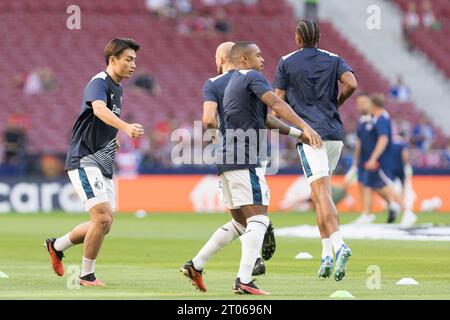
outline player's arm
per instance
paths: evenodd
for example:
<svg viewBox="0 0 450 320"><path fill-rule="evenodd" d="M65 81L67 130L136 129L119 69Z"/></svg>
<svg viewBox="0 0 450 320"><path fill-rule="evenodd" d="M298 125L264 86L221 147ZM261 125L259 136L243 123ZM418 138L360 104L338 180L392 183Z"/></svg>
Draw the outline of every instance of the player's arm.
<svg viewBox="0 0 450 320"><path fill-rule="evenodd" d="M305 138L302 134L302 131L296 128L292 127L289 126L282 121L278 119L278 118L271 114L268 114L266 120L266 125L268 129L271 129L278 130L280 134L292 136L298 139L303 143L309 144L309 140Z"/></svg>
<svg viewBox="0 0 450 320"><path fill-rule="evenodd" d="M291 123L302 130L304 135L308 142L311 146L319 148L322 146L322 142L321 138L304 120L299 117L287 103L278 97L275 93L271 91L266 91L261 97L261 101L274 111L280 118L286 121Z"/></svg>
<svg viewBox="0 0 450 320"><path fill-rule="evenodd" d="M341 76L339 80L343 83L343 87L342 92L338 99L338 107L339 107L353 94L357 87L357 82L353 72L349 71L345 71Z"/></svg>
<svg viewBox="0 0 450 320"><path fill-rule="evenodd" d="M389 141L389 137L386 135L380 135L378 139L375 148L366 164L366 169L373 170L377 168L377 162L379 158L383 153L388 145Z"/></svg>
<svg viewBox="0 0 450 320"><path fill-rule="evenodd" d="M120 150L120 145L119 136L117 133L116 138L116 151Z"/></svg>
<svg viewBox="0 0 450 320"><path fill-rule="evenodd" d="M142 125L136 123L130 124L122 120L114 114L111 110L107 108L106 103L102 100L96 100L91 103L94 115L107 124L119 130L121 130L128 134L132 138L136 138L144 134L144 130Z"/></svg>
<svg viewBox="0 0 450 320"><path fill-rule="evenodd" d="M359 138L358 139L356 139L356 141L353 156L352 166L357 166L355 165L359 162L361 151L361 142Z"/></svg>
<svg viewBox="0 0 450 320"><path fill-rule="evenodd" d="M406 177L410 177L413 175L413 171L412 167L409 162L409 151L407 147L404 147L401 152L402 160L404 167L404 172Z"/></svg>
<svg viewBox="0 0 450 320"><path fill-rule="evenodd" d="M286 91L281 89L275 89L275 93L281 100L285 101ZM279 117L274 110L272 110L272 114L276 117L279 118Z"/></svg>
<svg viewBox="0 0 450 320"><path fill-rule="evenodd" d="M217 123L216 116L218 105L216 102L212 101L205 101L203 105L203 114L202 119L203 127L206 129L216 129L217 127Z"/></svg>

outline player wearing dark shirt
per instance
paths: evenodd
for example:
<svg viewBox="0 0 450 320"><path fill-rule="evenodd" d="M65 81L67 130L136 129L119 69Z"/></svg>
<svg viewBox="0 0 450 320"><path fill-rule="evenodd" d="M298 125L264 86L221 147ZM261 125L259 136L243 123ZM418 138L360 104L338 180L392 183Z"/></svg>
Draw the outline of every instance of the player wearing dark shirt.
<svg viewBox="0 0 450 320"><path fill-rule="evenodd" d="M219 76L208 79L205 83L203 89L204 102L203 109L203 124L205 128L213 131L217 129L217 133L211 136L216 136L215 141L219 146L225 134L224 111L223 100L226 88L233 73L236 72L236 68L231 61L230 56L233 42L226 42L218 46L216 53L216 65ZM247 222L240 208L232 206L230 197L224 193L220 183L219 185L220 197L230 209L233 219L221 227L217 229L207 242L200 250L197 255L183 265L180 270L185 276L189 278L194 286L198 289L203 292L207 290L202 278L202 269L213 255L226 245L244 233L246 228ZM252 275L259 275L265 273L265 265L262 258L266 260L270 259L275 250L275 240L273 227L271 222L264 237L262 252L262 257L258 257L253 270ZM300 131L290 127L285 124L272 115L268 115L266 122L267 127L273 129L278 129L281 134L290 135L300 139Z"/></svg>
<svg viewBox="0 0 450 320"><path fill-rule="evenodd" d="M371 109L373 128L371 138L367 143L372 146L371 154L365 165L365 174L363 182L365 186L372 188L388 201L392 212L402 211L404 217L410 217L415 218L415 214L409 209L405 210L404 201L401 195L395 191L393 187L394 173L392 166L392 126L390 117L385 108L384 95L375 95L371 97L372 104ZM396 215L391 213L387 222L394 222ZM415 219L405 219L405 221L411 221Z"/></svg>
<svg viewBox="0 0 450 320"><path fill-rule="evenodd" d="M293 112L292 108L276 96L267 80L261 74L264 60L257 45L250 42L238 42L231 49L231 61L237 69L232 75L225 90L223 101L223 123L226 129L222 142L219 147L225 160L224 164L218 164L221 183L225 200L230 209L240 209L246 220L245 234L241 237L242 245L242 255L239 271L233 287L234 293L257 294L267 293L256 287L251 277L253 267L258 256L269 221L267 214L267 208L269 204L269 189L265 180L264 170L261 166L259 151L260 142L265 143L259 135L266 128L268 108L272 108L280 117L298 127L303 131L302 135L310 143L316 147L321 147L322 142L318 134Z"/></svg>
<svg viewBox="0 0 450 320"><path fill-rule="evenodd" d="M139 49L139 45L131 39L113 39L107 45L104 51L107 68L92 78L85 88L81 111L74 125L70 145L67 156L65 168L74 187L90 215L90 221L86 222L75 227L72 231L57 239L51 238L46 239L46 246L51 258L53 270L61 277L64 273L64 268L62 263L63 251L74 245L84 243L84 249L80 279L80 284L86 286L104 286L103 282L96 278L94 272L95 262L105 236L111 228L115 206L115 193L112 178L115 153L119 147L119 143L116 138L118 130L123 130L132 138L138 138L145 132L140 124L129 124L120 119L122 94L121 80L130 78L135 70L136 53Z"/></svg>
<svg viewBox="0 0 450 320"><path fill-rule="evenodd" d="M372 212L372 189L367 187L363 184L363 180L365 172L364 164L369 158L373 147L369 144L368 140L370 137L372 128L372 124L370 112L371 101L369 95L365 93L360 93L356 99L357 108L361 115L358 122L357 133L357 138L354 152L352 168L349 170L355 170L357 173L357 179L359 186L363 210L361 216L354 222L359 224L372 223L376 216L370 212Z"/></svg>
<svg viewBox="0 0 450 320"><path fill-rule="evenodd" d="M338 212L332 199L330 177L338 162L343 144L344 132L338 109L351 95L355 91L357 84L352 70L344 60L335 54L318 48L318 44L320 33L318 24L310 20L303 20L298 24L295 36L298 50L282 57L278 65L274 83L274 87L278 96L286 100L292 107L296 114L303 118L321 137L324 141L323 147L317 149L299 143L297 147L305 175L311 187L312 193L312 199L315 205L317 214L317 220L323 244L322 263L318 273L319 277L330 277L333 261L333 248L336 255L336 263L334 273L336 282L342 279L345 275L347 261L351 255L351 250L345 245L339 230ZM338 81L343 83L342 94L338 97L339 90Z"/></svg>

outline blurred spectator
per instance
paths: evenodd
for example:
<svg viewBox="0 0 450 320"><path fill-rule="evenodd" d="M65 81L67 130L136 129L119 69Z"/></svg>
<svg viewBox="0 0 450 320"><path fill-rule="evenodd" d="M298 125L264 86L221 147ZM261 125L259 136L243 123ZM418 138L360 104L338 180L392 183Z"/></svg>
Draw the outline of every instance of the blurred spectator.
<svg viewBox="0 0 450 320"><path fill-rule="evenodd" d="M193 28L194 32L204 34L210 34L213 32L214 28L214 20L209 13L203 13L202 15L198 16L195 18Z"/></svg>
<svg viewBox="0 0 450 320"><path fill-rule="evenodd" d="M247 6L252 6L257 4L259 0L241 0L242 4L246 5Z"/></svg>
<svg viewBox="0 0 450 320"><path fill-rule="evenodd" d="M426 117L420 117L420 123L415 126L413 130L411 139L416 148L422 152L425 152L429 150L434 140L434 136L435 134L434 129Z"/></svg>
<svg viewBox="0 0 450 320"><path fill-rule="evenodd" d="M450 168L450 142L447 146L447 147L443 152L442 156L444 165L445 167Z"/></svg>
<svg viewBox="0 0 450 320"><path fill-rule="evenodd" d="M61 176L64 175L64 165L61 159L54 155L42 155L40 159L40 163L41 171L42 175L47 178L56 178Z"/></svg>
<svg viewBox="0 0 450 320"><path fill-rule="evenodd" d="M202 3L206 6L211 6L226 5L230 4L236 1L237 0L202 0Z"/></svg>
<svg viewBox="0 0 450 320"><path fill-rule="evenodd" d="M171 0L146 0L145 3L147 10L154 15L160 17L171 17L175 15L176 15L176 10L172 7L172 3Z"/></svg>
<svg viewBox="0 0 450 320"><path fill-rule="evenodd" d="M24 129L16 123L12 122L8 122L5 130L3 134L3 159L2 174L23 174L25 169L26 143L26 134Z"/></svg>
<svg viewBox="0 0 450 320"><path fill-rule="evenodd" d="M404 39L406 40L408 48L410 51L414 48L413 47L409 38L411 33L415 30L420 26L420 21L418 13L417 15L416 4L413 2L409 2L408 6L408 10L405 14L403 18L402 25Z"/></svg>
<svg viewBox="0 0 450 320"><path fill-rule="evenodd" d="M178 14L184 15L188 14L192 12L192 5L190 0L175 0L174 5L175 9L176 9Z"/></svg>
<svg viewBox="0 0 450 320"><path fill-rule="evenodd" d="M118 134L119 149L117 150L116 157L116 163L118 175L122 176L126 176L130 177L138 174L139 165L142 159L141 146L143 139L142 137L135 139L131 139L127 134L122 131L119 131ZM126 116L125 121L129 123L133 123L135 122L133 113Z"/></svg>
<svg viewBox="0 0 450 320"><path fill-rule="evenodd" d="M133 83L134 87L147 93L152 95L156 95L160 93L161 89L159 85L150 73L144 69L145 70L139 70L132 80L132 85Z"/></svg>
<svg viewBox="0 0 450 320"><path fill-rule="evenodd" d="M30 95L38 94L47 91L54 89L57 85L56 79L52 70L48 67L41 68L36 68L27 74L15 77L15 82L18 87L22 88L25 94Z"/></svg>
<svg viewBox="0 0 450 320"><path fill-rule="evenodd" d="M405 102L411 100L411 91L409 87L403 83L403 79L401 75L399 75L397 79L397 83L391 87L390 92L390 97L395 100L399 102Z"/></svg>
<svg viewBox="0 0 450 320"><path fill-rule="evenodd" d="M223 34L230 32L231 28L230 23L228 20L227 15L225 10L221 9L220 8L217 12L216 10L215 19L215 24L214 28L216 32L221 33L225 33Z"/></svg>
<svg viewBox="0 0 450 320"><path fill-rule="evenodd" d="M431 1L427 0L423 2L423 6L422 23L425 29L429 29L440 30L442 25L441 24L436 18L436 16L431 6Z"/></svg>
<svg viewBox="0 0 450 320"><path fill-rule="evenodd" d="M318 16L318 4L319 0L304 0L305 4L305 17L308 19L313 20L317 20Z"/></svg>
<svg viewBox="0 0 450 320"><path fill-rule="evenodd" d="M25 109L20 106L18 106L17 108L16 106L14 113L10 115L8 119L8 123L23 130L25 134L27 133L30 127L31 123L29 115L25 112Z"/></svg>
<svg viewBox="0 0 450 320"><path fill-rule="evenodd" d="M400 118L400 117L396 117L393 123L393 135L398 135L402 137L407 141L410 141L411 135L411 123L408 121Z"/></svg>

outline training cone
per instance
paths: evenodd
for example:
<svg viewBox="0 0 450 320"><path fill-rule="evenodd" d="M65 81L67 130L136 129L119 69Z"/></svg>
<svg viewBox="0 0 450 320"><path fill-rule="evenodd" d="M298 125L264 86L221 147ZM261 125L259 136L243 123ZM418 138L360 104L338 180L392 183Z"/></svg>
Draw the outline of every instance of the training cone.
<svg viewBox="0 0 450 320"><path fill-rule="evenodd" d="M419 284L415 279L411 278L403 278L396 283L398 285L419 285Z"/></svg>
<svg viewBox="0 0 450 320"><path fill-rule="evenodd" d="M9 278L9 276L3 272L1 270L0 272L0 278Z"/></svg>
<svg viewBox="0 0 450 320"><path fill-rule="evenodd" d="M298 253L295 257L295 259L306 260L312 259L313 257L310 253L306 252L302 252Z"/></svg>
<svg viewBox="0 0 450 320"><path fill-rule="evenodd" d="M348 299L351 299L355 297L349 292L345 290L336 290L332 295L331 293L330 298Z"/></svg>

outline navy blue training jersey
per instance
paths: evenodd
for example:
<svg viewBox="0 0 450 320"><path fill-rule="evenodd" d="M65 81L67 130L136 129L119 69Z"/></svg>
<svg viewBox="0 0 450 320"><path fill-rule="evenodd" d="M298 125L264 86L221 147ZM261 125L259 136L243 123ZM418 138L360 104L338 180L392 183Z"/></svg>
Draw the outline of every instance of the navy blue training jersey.
<svg viewBox="0 0 450 320"><path fill-rule="evenodd" d="M225 133L225 129L223 125L223 101L225 89L232 75L235 70L229 70L229 71L218 76L210 79L205 82L203 89L203 98L204 102L208 101L212 101L217 103L218 107L217 112L217 127L219 131L220 131L222 135Z"/></svg>
<svg viewBox="0 0 450 320"><path fill-rule="evenodd" d="M373 129L372 129L369 141L368 142L372 147L371 154L375 148L377 142L379 137L384 135L388 137L388 144L386 148L378 160L382 169L388 169L391 167L390 162L391 162L392 134L391 120L389 115L386 110L378 117L373 117L372 120Z"/></svg>
<svg viewBox="0 0 450 320"><path fill-rule="evenodd" d="M390 153L389 169L393 174L396 177L403 177L404 175L404 165L403 158L402 154L404 149L407 147L407 142L402 139L393 139L391 148Z"/></svg>
<svg viewBox="0 0 450 320"><path fill-rule="evenodd" d="M105 101L106 105L116 116L120 117L121 111L122 86L116 83L106 72L102 71L92 78L85 88L83 100L81 107L81 112L77 119L73 128L71 141L66 160L65 166L65 170L70 170L85 167L89 167L94 166L99 168L104 176L111 179L113 174L113 165L116 149L115 145L116 141L117 129L108 125L94 115L91 103L97 100Z"/></svg>
<svg viewBox="0 0 450 320"><path fill-rule="evenodd" d="M372 138L371 138L373 126L370 115L364 115L360 117L357 130L357 136L360 142L361 147L360 150L360 157L358 163L358 167L361 168L365 165L363 164L368 161L375 146Z"/></svg>
<svg viewBox="0 0 450 320"><path fill-rule="evenodd" d="M344 138L344 132L343 125L338 112L337 99L338 101L338 80L344 72L353 71L342 58L335 54L327 51L315 48L304 48L281 58L278 65L273 86L274 88L286 91L286 99L298 115L304 120L320 135L323 140L337 140L342 141Z"/></svg>
<svg viewBox="0 0 450 320"><path fill-rule="evenodd" d="M266 78L259 72L255 70L240 70L233 73L225 90L223 103L224 107L224 119L226 130L225 136L223 137L222 152L225 163L218 165L219 173L231 170L260 167L259 151L261 147L267 147L267 135L261 136L264 132L259 129L266 129L267 107L260 99L267 92L273 90ZM253 138L245 138L243 134L234 135L236 130L247 133Z"/></svg>

